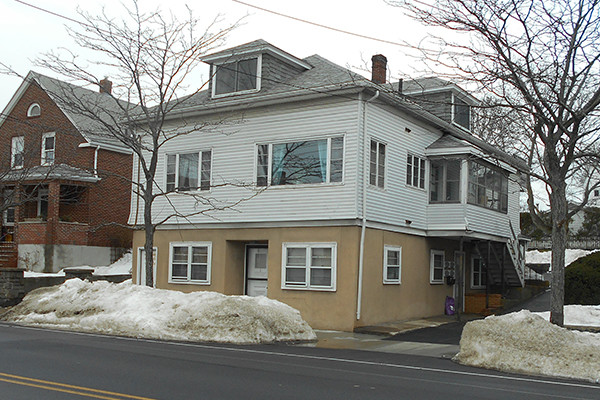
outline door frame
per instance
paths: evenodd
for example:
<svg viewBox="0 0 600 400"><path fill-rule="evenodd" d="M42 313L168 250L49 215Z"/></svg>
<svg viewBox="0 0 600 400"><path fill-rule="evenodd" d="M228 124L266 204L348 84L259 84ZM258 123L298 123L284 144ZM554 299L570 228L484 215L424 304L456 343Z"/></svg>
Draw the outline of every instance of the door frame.
<svg viewBox="0 0 600 400"><path fill-rule="evenodd" d="M136 284L145 286L145 282L142 282L141 278L142 276L142 263L145 259L143 251L144 251L144 247L137 247L137 261L136 266L137 270L136 279ZM157 267L157 263L158 249L157 247L153 247L153 287L156 288ZM145 275L145 270L144 273Z"/></svg>
<svg viewBox="0 0 600 400"><path fill-rule="evenodd" d="M244 295L249 295L247 294L248 288L248 250L251 248L265 248L268 250L268 244L260 244L248 243L245 245L244 256L244 289L243 291ZM267 252L267 275L268 273L268 251ZM267 278L267 282L268 284L268 280Z"/></svg>

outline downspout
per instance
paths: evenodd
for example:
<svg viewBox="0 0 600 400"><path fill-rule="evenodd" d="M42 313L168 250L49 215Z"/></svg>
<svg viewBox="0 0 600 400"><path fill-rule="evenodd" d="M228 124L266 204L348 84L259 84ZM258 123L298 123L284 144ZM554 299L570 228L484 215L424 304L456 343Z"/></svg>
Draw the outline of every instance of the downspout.
<svg viewBox="0 0 600 400"><path fill-rule="evenodd" d="M97 177L98 177L98 155L100 147L101 146L96 146L94 156L94 176Z"/></svg>
<svg viewBox="0 0 600 400"><path fill-rule="evenodd" d="M374 96L364 102L362 112L363 157L362 194L362 214L361 233L359 251L359 261L358 282L356 319L360 320L361 315L362 299L363 267L364 269L364 250L366 226L366 221L368 172L369 163L367 162L369 153L368 152L368 138L366 128L367 104L373 101L379 97L381 91L377 90ZM362 101L362 91L359 95L359 101Z"/></svg>

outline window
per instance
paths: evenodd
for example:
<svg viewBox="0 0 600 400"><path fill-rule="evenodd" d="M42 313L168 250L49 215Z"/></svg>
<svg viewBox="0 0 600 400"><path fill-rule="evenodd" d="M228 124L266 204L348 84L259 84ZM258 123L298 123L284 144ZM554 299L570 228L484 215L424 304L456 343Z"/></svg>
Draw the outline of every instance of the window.
<svg viewBox="0 0 600 400"><path fill-rule="evenodd" d="M386 145L380 142L371 139L370 146L370 164L369 183L374 186L382 188L384 187L386 146Z"/></svg>
<svg viewBox="0 0 600 400"><path fill-rule="evenodd" d="M471 288L482 288L486 286L487 278L486 271L483 263L481 258L474 255L471 259L471 269L472 273L471 280Z"/></svg>
<svg viewBox="0 0 600 400"><path fill-rule="evenodd" d="M407 160L407 165L406 184L412 186L417 187L423 189L425 188L425 160L419 157L409 154L408 153Z"/></svg>
<svg viewBox="0 0 600 400"><path fill-rule="evenodd" d="M259 69L259 58L253 58L251 59L241 60L216 66L216 73L213 82L213 95L223 95L233 93L242 92L260 89L260 78L258 73Z"/></svg>
<svg viewBox="0 0 600 400"><path fill-rule="evenodd" d="M594 197L600 197L600 190L596 189L595 191L594 189Z"/></svg>
<svg viewBox="0 0 600 400"><path fill-rule="evenodd" d="M508 208L508 179L506 175L495 169L474 161L469 161L469 172L468 197L467 202L478 205L491 209L500 211L506 213Z"/></svg>
<svg viewBox="0 0 600 400"><path fill-rule="evenodd" d="M293 289L320 290L335 290L336 274L336 243L284 243L282 254L282 288Z"/></svg>
<svg viewBox="0 0 600 400"><path fill-rule="evenodd" d="M22 168L24 164L24 136L12 137L11 148L11 166L14 168Z"/></svg>
<svg viewBox="0 0 600 400"><path fill-rule="evenodd" d="M401 284L401 259L402 251L401 247L389 246L384 246L384 254L383 277L383 284Z"/></svg>
<svg viewBox="0 0 600 400"><path fill-rule="evenodd" d="M170 248L170 257L169 282L176 283L210 284L211 270L211 260L212 244L209 242L181 242L179 243L171 243Z"/></svg>
<svg viewBox="0 0 600 400"><path fill-rule="evenodd" d="M444 268L445 262L445 255L444 251L436 250L431 250L430 269L430 283L434 284L438 284L443 283Z"/></svg>
<svg viewBox="0 0 600 400"><path fill-rule="evenodd" d="M341 182L343 177L343 164L344 140L342 136L324 139L274 144L261 144L257 146L257 176L256 181L258 186L277 185L286 185L309 184Z"/></svg>
<svg viewBox="0 0 600 400"><path fill-rule="evenodd" d="M453 106L453 122L462 127L470 131L470 121L471 107L467 103L460 99L455 96L453 96L454 101Z"/></svg>
<svg viewBox="0 0 600 400"><path fill-rule="evenodd" d="M55 157L55 133L54 132L50 133L47 133L42 136L42 142L41 163L43 165L49 165L54 163Z"/></svg>
<svg viewBox="0 0 600 400"><path fill-rule="evenodd" d="M41 108L38 103L34 103L30 105L27 112L27 117L36 117L41 115Z"/></svg>
<svg viewBox="0 0 600 400"><path fill-rule="evenodd" d="M168 192L176 191L205 190L210 190L211 184L211 178L212 150L199 152L167 155L166 182L166 188Z"/></svg>
<svg viewBox="0 0 600 400"><path fill-rule="evenodd" d="M15 195L14 189L12 188L7 188L3 190L2 195L2 209L4 209L3 214L3 220L2 222L4 226L14 226L15 220L15 208L13 205L15 202L14 194Z"/></svg>
<svg viewBox="0 0 600 400"><path fill-rule="evenodd" d="M460 202L460 179L461 159L445 159L441 160L430 160L430 202L433 203L456 202Z"/></svg>

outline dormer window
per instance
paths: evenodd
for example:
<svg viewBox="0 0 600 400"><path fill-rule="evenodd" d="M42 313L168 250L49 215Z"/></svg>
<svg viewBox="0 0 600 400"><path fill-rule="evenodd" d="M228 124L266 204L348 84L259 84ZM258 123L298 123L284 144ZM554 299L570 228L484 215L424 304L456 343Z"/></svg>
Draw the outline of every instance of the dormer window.
<svg viewBox="0 0 600 400"><path fill-rule="evenodd" d="M455 96L453 96L453 108L452 112L453 118L453 122L458 125L470 131L471 108L469 104Z"/></svg>
<svg viewBox="0 0 600 400"><path fill-rule="evenodd" d="M222 64L214 66L217 68L216 73L213 79L213 96L220 96L238 93L260 90L260 72L261 57L246 59Z"/></svg>
<svg viewBox="0 0 600 400"><path fill-rule="evenodd" d="M52 133L47 133L42 136L42 142L41 163L43 165L50 165L54 163L55 157L55 132L50 132Z"/></svg>
<svg viewBox="0 0 600 400"><path fill-rule="evenodd" d="M37 117L41 115L41 108L38 103L34 103L30 105L27 112L27 117Z"/></svg>

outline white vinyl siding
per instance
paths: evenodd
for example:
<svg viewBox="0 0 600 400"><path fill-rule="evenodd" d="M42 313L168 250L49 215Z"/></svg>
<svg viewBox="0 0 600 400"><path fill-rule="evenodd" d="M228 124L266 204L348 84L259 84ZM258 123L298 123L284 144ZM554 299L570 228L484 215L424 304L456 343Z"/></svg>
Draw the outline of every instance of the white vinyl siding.
<svg viewBox="0 0 600 400"><path fill-rule="evenodd" d="M444 251L438 250L431 250L430 263L430 283L435 284L442 284L444 277L445 255Z"/></svg>
<svg viewBox="0 0 600 400"><path fill-rule="evenodd" d="M336 283L337 243L283 243L282 248L282 289L324 290L331 291L335 291L336 287Z"/></svg>
<svg viewBox="0 0 600 400"><path fill-rule="evenodd" d="M212 244L209 242L173 242L170 244L169 265L169 283L183 283L209 285L211 277L211 268Z"/></svg>
<svg viewBox="0 0 600 400"><path fill-rule="evenodd" d="M390 246L386 245L384 248L383 273L383 284L400 284L401 282L402 247Z"/></svg>

